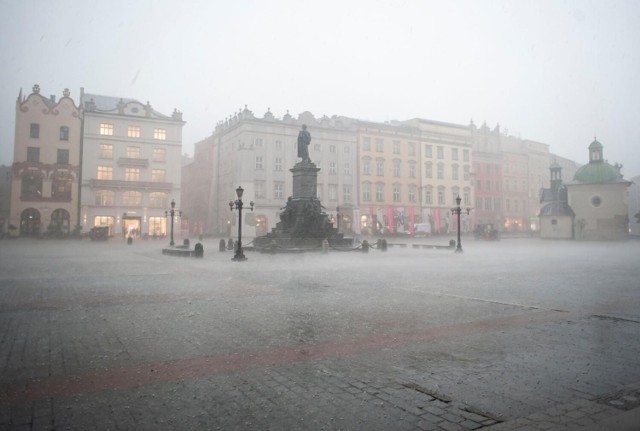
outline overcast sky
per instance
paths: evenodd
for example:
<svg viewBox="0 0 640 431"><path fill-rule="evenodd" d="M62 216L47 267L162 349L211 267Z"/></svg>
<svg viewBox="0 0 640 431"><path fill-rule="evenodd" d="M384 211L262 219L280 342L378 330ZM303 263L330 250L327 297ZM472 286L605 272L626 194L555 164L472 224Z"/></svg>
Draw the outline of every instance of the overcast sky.
<svg viewBox="0 0 640 431"><path fill-rule="evenodd" d="M480 1L384 1L366 0L176 1L0 0L0 60L3 68L0 83L0 164L12 163L15 126L15 101L21 87L26 95L37 82L45 96L61 94L68 87L77 103L80 86L90 93L137 99L168 115L176 108L184 113L183 151L192 155L194 143L210 135L216 123L247 105L259 117L269 108L277 118L289 111L294 116L307 110L318 116L344 115L373 121L402 120L418 117L467 125L471 119L479 126L485 121L493 128L498 122L504 132L551 145L551 151L581 163L589 162L587 147L596 135L609 162L623 162L625 179L640 174L640 1Z"/></svg>

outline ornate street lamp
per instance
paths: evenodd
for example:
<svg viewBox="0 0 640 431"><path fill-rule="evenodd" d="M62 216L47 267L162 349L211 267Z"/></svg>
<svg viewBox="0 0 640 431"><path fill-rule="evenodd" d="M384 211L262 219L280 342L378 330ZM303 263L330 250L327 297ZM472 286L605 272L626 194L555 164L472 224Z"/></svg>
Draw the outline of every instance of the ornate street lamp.
<svg viewBox="0 0 640 431"><path fill-rule="evenodd" d="M454 253L464 253L461 245L461 231L460 218L462 210L460 206L461 200L459 194L455 200L456 200L457 207L451 209L453 215L457 215L457 246ZM467 208L465 213L470 214L470 208Z"/></svg>
<svg viewBox="0 0 640 431"><path fill-rule="evenodd" d="M237 200L229 202L230 210L238 209L238 240L236 246L235 254L231 261L244 261L248 259L244 255L242 248L241 236L242 234L242 210L243 206L242 197L244 190L240 185L236 190ZM249 205L252 212L254 207L254 202L252 200Z"/></svg>
<svg viewBox="0 0 640 431"><path fill-rule="evenodd" d="M165 211L165 217L171 217L170 243L170 246L174 246L174 226L173 228L174 222L174 217L176 214L181 217L182 213L183 212L179 210L175 210L175 201L176 200L172 199L171 204L171 210L169 211Z"/></svg>

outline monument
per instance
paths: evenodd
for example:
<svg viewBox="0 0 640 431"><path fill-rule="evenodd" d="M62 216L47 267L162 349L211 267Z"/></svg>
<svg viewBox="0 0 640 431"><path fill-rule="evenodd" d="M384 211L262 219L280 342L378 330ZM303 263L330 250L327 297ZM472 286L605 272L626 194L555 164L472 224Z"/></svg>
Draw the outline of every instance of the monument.
<svg viewBox="0 0 640 431"><path fill-rule="evenodd" d="M310 159L308 149L312 137L303 124L297 139L297 155L301 160L290 170L293 175L293 193L288 199L285 206L281 209L280 220L271 232L254 240L254 249L265 252L292 251L308 251L321 248L323 241L327 240L332 247L351 247L353 243L353 238L346 238L333 226L320 201L317 197L317 174L320 170Z"/></svg>

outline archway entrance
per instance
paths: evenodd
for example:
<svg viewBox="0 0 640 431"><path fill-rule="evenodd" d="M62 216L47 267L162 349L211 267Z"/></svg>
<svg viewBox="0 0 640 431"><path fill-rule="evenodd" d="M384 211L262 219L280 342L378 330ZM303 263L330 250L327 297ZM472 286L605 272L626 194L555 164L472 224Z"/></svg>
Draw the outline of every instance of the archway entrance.
<svg viewBox="0 0 640 431"><path fill-rule="evenodd" d="M51 222L48 229L51 234L55 236L65 236L69 234L70 230L70 216L69 212L63 209L57 209L52 213L51 218Z"/></svg>
<svg viewBox="0 0 640 431"><path fill-rule="evenodd" d="M41 216L39 211L33 208L28 208L21 213L20 228L20 236L38 236L40 233L40 224Z"/></svg>

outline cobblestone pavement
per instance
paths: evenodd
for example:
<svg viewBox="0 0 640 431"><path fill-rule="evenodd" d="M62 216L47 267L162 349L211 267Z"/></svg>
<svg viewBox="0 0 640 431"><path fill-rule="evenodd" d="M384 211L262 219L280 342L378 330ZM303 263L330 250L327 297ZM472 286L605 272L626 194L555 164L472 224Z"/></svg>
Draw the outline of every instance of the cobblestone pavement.
<svg viewBox="0 0 640 431"><path fill-rule="evenodd" d="M106 243L21 240L0 241L0 429L22 430L145 429L464 430L640 429L640 242L608 243L547 242L530 238L496 242L466 241L464 255L442 250L391 247L386 251L263 255L247 251L247 262L230 262L231 252L219 253L216 240L205 241L204 259L162 256L160 241L139 241L130 246L113 239Z"/></svg>

